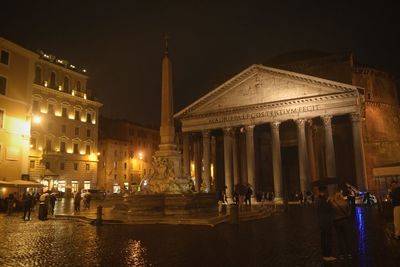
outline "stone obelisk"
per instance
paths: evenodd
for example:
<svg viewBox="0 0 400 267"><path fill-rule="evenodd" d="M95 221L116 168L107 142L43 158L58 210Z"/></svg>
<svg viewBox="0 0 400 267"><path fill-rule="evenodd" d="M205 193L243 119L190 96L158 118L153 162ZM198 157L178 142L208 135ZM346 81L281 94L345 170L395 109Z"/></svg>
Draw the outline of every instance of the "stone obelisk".
<svg viewBox="0 0 400 267"><path fill-rule="evenodd" d="M151 193L180 193L190 191L190 181L189 177L182 177L182 158L181 154L177 149L175 142L175 131L173 115L173 98L172 75L172 69L171 62L168 51L168 39L166 36L165 41L165 49L162 64L162 77L161 100L161 114L160 141L159 150L155 152L155 156L153 158L152 168L146 179L148 185L141 188L144 190Z"/></svg>

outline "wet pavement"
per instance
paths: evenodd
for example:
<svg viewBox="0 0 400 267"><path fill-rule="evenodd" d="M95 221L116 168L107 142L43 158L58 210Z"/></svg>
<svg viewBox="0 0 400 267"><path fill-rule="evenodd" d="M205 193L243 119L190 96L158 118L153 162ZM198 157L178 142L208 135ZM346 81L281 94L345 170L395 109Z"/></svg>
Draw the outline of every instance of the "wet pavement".
<svg viewBox="0 0 400 267"><path fill-rule="evenodd" d="M392 226L378 212L376 208L358 208L353 220L353 241L354 259L327 263L322 262L319 246L319 234L315 210L311 207L302 207L291 205L287 213L278 213L261 220L242 222L238 225L221 224L214 227L202 226L167 225L113 225L93 226L88 223L69 220L55 220L39 221L35 212L31 221L23 221L21 212L8 216L0 213L0 266L143 266L344 266L400 266L400 242L391 238Z"/></svg>

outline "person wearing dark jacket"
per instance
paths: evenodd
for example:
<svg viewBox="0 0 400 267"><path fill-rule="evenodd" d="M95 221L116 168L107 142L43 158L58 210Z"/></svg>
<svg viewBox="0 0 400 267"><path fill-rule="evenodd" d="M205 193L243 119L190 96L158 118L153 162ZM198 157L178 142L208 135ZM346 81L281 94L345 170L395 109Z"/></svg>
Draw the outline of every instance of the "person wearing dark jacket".
<svg viewBox="0 0 400 267"><path fill-rule="evenodd" d="M350 243L351 244L350 240L349 227L349 220L351 213L349 205L340 192L336 192L334 196L329 200L333 209L333 223L337 237L339 248L340 255L339 256L340 259L344 259L345 255L348 259L352 258Z"/></svg>
<svg viewBox="0 0 400 267"><path fill-rule="evenodd" d="M29 222L30 218L31 212L33 204L33 199L32 195L28 193L27 196L26 194L23 200L24 202L24 211L23 220L28 220Z"/></svg>
<svg viewBox="0 0 400 267"><path fill-rule="evenodd" d="M394 238L398 240L400 240L400 185L399 187L397 181L392 181L391 186L392 192L391 190L390 197L392 201L393 209L394 229Z"/></svg>
<svg viewBox="0 0 400 267"><path fill-rule="evenodd" d="M323 259L325 261L333 261L337 259L331 255L332 251L332 230L333 212L332 207L328 200L328 192L326 186L319 186L319 194L317 204L317 210L320 229L321 247Z"/></svg>

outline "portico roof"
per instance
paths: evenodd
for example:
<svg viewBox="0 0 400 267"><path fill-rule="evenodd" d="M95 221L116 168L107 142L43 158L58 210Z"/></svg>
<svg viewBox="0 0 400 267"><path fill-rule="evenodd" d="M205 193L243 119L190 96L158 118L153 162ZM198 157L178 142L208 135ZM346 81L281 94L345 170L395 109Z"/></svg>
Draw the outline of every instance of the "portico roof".
<svg viewBox="0 0 400 267"><path fill-rule="evenodd" d="M360 91L364 90L355 86L288 71L260 65L252 65L226 82L177 113L173 116L181 120L183 131L233 126L232 124L245 124L250 121L254 124L277 119L285 120L300 117L311 117L321 114L331 115L333 114L358 112L360 108Z"/></svg>

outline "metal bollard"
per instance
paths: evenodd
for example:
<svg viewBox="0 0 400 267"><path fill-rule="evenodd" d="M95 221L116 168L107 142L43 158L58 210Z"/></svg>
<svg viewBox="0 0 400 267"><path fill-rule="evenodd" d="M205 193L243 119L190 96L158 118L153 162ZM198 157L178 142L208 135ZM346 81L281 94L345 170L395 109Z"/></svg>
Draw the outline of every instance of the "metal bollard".
<svg viewBox="0 0 400 267"><path fill-rule="evenodd" d="M103 216L102 211L103 208L100 204L97 208L97 212L96 225L101 225L102 223L102 214Z"/></svg>

